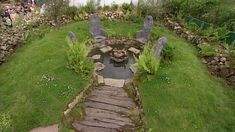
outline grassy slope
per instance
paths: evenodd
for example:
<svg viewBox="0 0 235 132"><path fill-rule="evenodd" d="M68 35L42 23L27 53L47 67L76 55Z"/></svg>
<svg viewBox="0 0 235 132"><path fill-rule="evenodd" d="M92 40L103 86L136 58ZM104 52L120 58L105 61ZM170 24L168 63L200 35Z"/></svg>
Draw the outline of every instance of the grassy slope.
<svg viewBox="0 0 235 132"><path fill-rule="evenodd" d="M154 131L203 131L211 131L215 129L219 131L228 131L234 129L234 113L229 106L234 106L227 92L230 92L228 87L218 80L212 79L205 68L201 63L196 56L196 50L189 44L180 39L173 34L160 28L154 28L155 34L168 37L171 44L175 46L175 60L171 63L162 64L158 76L151 81L146 81L142 84L141 91L144 105L144 109L148 126L154 129ZM66 104L77 91L81 90L80 86L84 84L82 79L71 71L66 68L66 61L65 54L66 50L65 37L68 31L73 31L77 33L79 39L84 40L89 36L88 31L88 24L81 22L72 24L50 33L40 41L36 41L17 50L17 53L12 56L9 61L0 67L0 103L0 112L10 112L14 121L15 128L22 131L31 128L50 123L58 122L62 111ZM117 22L107 23L105 21L104 26L109 34L133 36L137 30L141 28L140 24L122 23ZM55 81L51 81L47 82L40 79L46 74L55 77ZM68 86L74 88L69 91ZM70 93L70 97L65 95ZM65 93L64 97L61 93Z"/></svg>
<svg viewBox="0 0 235 132"><path fill-rule="evenodd" d="M154 129L152 131L167 132L183 131L187 132L192 131L215 131L222 132L229 131L227 132L235 131L235 93L219 79L215 79L209 75L205 66L202 65L200 61L196 56L196 52L195 48L183 40L178 38L175 34L159 28L155 28L154 32L163 36L167 36L169 43L175 47L174 53L175 57L173 63L162 63L157 76L153 80L144 82L141 86L141 90L146 118L149 127Z"/></svg>
<svg viewBox="0 0 235 132"><path fill-rule="evenodd" d="M0 113L9 112L13 120L13 127L18 131L25 131L38 126L51 124L54 123L59 122L62 112L66 105L81 89L84 85L86 81L85 81L72 71L66 68L66 55L67 45L65 39L68 31L73 31L77 34L80 41L84 41L89 35L88 28L88 24L82 21L81 23L71 24L60 29L53 31L45 36L43 39L36 41L19 48L15 54L9 58L8 62L0 66ZM46 75L55 79L52 81L47 81L47 79L43 79L43 75Z"/></svg>

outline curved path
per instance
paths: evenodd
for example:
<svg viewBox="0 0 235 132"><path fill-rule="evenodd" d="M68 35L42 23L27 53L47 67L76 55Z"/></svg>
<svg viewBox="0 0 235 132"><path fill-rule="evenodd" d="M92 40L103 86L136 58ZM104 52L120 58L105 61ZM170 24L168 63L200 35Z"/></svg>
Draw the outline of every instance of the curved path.
<svg viewBox="0 0 235 132"><path fill-rule="evenodd" d="M129 117L132 116L138 116L137 112L133 112L136 107L137 107L133 100L129 97L127 93L123 88L124 84L124 80L110 79L104 79L104 81L105 85L96 87L95 88L91 93L89 97L86 99L85 104L85 115L84 120L80 122L76 122L72 124L75 130L79 132L111 132L126 131L130 132L135 131L136 125L134 121Z"/></svg>

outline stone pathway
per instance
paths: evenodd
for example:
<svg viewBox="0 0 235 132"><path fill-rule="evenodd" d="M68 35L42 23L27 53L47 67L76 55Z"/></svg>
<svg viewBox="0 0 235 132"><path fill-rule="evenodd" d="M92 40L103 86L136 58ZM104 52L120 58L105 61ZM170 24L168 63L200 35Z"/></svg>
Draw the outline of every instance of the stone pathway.
<svg viewBox="0 0 235 132"><path fill-rule="evenodd" d="M133 100L129 97L127 93L123 88L124 82L126 81L122 80L112 79L108 78L110 79L104 79L105 85L96 87L94 89L86 100L85 103L85 116L83 121L79 122L75 122L72 124L75 130L79 132L117 132L122 131L134 132L135 130L136 125L134 121L129 118L129 115L133 115L133 111L136 107L136 105ZM114 85L109 85L112 84Z"/></svg>

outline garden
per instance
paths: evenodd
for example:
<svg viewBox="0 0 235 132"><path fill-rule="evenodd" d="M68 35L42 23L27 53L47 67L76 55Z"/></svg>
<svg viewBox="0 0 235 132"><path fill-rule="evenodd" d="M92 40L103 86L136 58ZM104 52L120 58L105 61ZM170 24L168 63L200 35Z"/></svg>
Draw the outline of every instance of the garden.
<svg viewBox="0 0 235 132"><path fill-rule="evenodd" d="M226 0L169 0L163 1L139 0L137 4L132 2L120 4L101 5L102 1L88 0L85 5L71 5L70 1L58 0L36 0L29 3L10 1L0 1L1 24L0 36L0 131L5 132L71 132L75 131L82 132L154 132L158 131L165 132L185 131L190 132L200 131L231 132L235 131L235 36L235 2Z"/></svg>

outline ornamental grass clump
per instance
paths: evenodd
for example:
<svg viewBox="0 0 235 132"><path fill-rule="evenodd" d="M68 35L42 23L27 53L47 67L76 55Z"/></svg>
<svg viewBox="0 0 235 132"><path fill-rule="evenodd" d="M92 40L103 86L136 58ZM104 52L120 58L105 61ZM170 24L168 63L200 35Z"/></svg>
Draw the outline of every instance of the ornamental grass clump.
<svg viewBox="0 0 235 132"><path fill-rule="evenodd" d="M88 53L88 49L86 47L84 43L80 44L74 44L68 39L69 50L67 54L68 58L68 67L81 75L86 78L89 78L91 74L92 73L94 68L94 64L87 58Z"/></svg>
<svg viewBox="0 0 235 132"><path fill-rule="evenodd" d="M150 46L145 46L144 50L143 51L139 57L138 62L138 66L139 72L145 74L154 75L156 74L159 67L160 62L159 58L155 56L154 51Z"/></svg>

